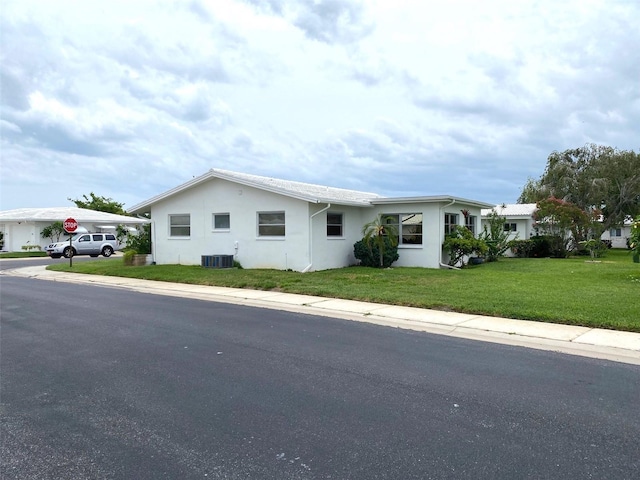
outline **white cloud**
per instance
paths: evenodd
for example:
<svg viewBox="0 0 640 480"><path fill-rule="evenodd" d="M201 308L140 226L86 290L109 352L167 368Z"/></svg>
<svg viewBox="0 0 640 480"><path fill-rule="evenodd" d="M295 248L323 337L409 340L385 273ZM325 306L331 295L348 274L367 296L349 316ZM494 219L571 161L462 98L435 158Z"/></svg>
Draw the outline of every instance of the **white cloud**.
<svg viewBox="0 0 640 480"><path fill-rule="evenodd" d="M131 205L216 167L395 195L448 193L497 203L515 201L527 177L541 175L549 153L594 142L626 149L640 149L640 49L640 32L633 23L640 15L637 2L616 0L514 2L494 0L482 3L460 0L451 2L314 0L208 0L184 2L66 1L6 0L0 17L1 147L2 209L35 206L58 206L91 191Z"/></svg>

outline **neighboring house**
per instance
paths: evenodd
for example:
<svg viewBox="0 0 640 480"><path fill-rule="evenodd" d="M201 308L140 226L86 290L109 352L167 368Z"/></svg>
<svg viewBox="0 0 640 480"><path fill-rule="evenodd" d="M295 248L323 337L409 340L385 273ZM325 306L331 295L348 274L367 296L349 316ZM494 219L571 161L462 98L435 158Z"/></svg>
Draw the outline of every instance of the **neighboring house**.
<svg viewBox="0 0 640 480"><path fill-rule="evenodd" d="M634 220L629 216L624 219L623 226L613 227L606 231L601 235L601 239L605 241L610 241L612 248L627 248L627 241L631 234L631 226Z"/></svg>
<svg viewBox="0 0 640 480"><path fill-rule="evenodd" d="M150 214L152 222L152 253L157 264L200 264L203 255L231 255L246 268L269 268L308 271L343 267L356 264L352 245L362 238L362 226L382 213L399 228L400 236L398 266L438 268L447 261L442 249L445 232L457 224L464 225L466 220L461 210L468 210L468 225L478 233L481 208L491 208L492 204L448 196L386 198L376 194L309 184L216 169L211 169L207 173L132 207L129 211L135 214Z"/></svg>
<svg viewBox="0 0 640 480"><path fill-rule="evenodd" d="M520 240L526 240L537 234L536 233L534 225L533 215L537 207L535 203L527 204L505 204L497 205L492 208L482 210L482 226L487 225L487 218L493 210L500 216L505 218L504 231L509 233L509 240L519 239Z"/></svg>
<svg viewBox="0 0 640 480"><path fill-rule="evenodd" d="M521 240L529 239L537 234L534 224L533 215L537 208L537 204L532 203L528 204L506 204L498 205L491 209L482 209L482 225L487 224L487 217L492 211L496 211L500 216L505 217L505 221L504 230L510 232L510 240L517 238ZM603 233L600 238L605 241L611 241L612 248L627 248L626 242L630 235L632 221L632 217L627 217L622 226L611 228Z"/></svg>
<svg viewBox="0 0 640 480"><path fill-rule="evenodd" d="M61 207L59 208L28 208L0 211L0 230L4 235L4 242L3 251L21 251L23 246L40 246L43 251L45 246L52 242L47 238L42 238L41 233L44 228L57 221L62 222L68 218L74 218L80 226L86 228L89 232L115 231L117 225L135 227L149 222L149 220L72 207Z"/></svg>

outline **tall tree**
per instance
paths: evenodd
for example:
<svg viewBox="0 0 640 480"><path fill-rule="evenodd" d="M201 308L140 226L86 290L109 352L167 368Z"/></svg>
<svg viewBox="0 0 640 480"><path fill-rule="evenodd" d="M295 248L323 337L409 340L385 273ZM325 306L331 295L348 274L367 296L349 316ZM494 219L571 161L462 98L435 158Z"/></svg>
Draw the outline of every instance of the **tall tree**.
<svg viewBox="0 0 640 480"><path fill-rule="evenodd" d="M83 194L83 199L74 199L68 198L71 202L75 203L78 208L82 208L114 214L126 215L126 212L123 207L124 204L115 201L111 198L100 196L96 196L92 191L88 196Z"/></svg>
<svg viewBox="0 0 640 480"><path fill-rule="evenodd" d="M588 144L583 147L562 152L553 152L548 158L547 165L544 173L539 180L528 179L519 198L519 203L533 203L552 197L573 203L581 209L589 212L601 211L603 215L603 228L621 224L626 216L634 216L640 213L640 154L633 151L622 151L611 147L592 144Z"/></svg>

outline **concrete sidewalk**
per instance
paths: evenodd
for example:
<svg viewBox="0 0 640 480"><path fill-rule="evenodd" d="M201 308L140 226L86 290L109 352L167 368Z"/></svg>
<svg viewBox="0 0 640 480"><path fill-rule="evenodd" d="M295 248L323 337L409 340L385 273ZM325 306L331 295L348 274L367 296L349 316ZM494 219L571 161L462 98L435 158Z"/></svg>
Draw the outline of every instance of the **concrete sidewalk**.
<svg viewBox="0 0 640 480"><path fill-rule="evenodd" d="M125 278L50 271L44 266L34 266L5 271L1 274L72 283L80 283L127 289L143 293L172 296L282 310L292 312L325 316L457 337L559 352L640 365L640 333L636 333L484 316L363 302L275 292L194 285Z"/></svg>

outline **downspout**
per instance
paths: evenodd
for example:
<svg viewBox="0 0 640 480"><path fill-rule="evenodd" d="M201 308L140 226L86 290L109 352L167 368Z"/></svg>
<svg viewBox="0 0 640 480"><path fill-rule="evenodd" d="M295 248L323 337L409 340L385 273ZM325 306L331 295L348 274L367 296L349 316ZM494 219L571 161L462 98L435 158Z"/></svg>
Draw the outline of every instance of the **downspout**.
<svg viewBox="0 0 640 480"><path fill-rule="evenodd" d="M441 229L443 219L444 209L456 203L455 199L452 199L451 203L448 204L441 207L440 206L439 225L439 231L440 233ZM449 269L460 270L460 268L446 264L443 263L442 254L442 245L440 245L439 262L440 267L448 268Z"/></svg>
<svg viewBox="0 0 640 480"><path fill-rule="evenodd" d="M313 218L318 215L322 213L327 211L331 207L331 203L328 203L326 207L313 214L309 218L309 265L302 270L302 273L307 273L312 268L313 264L312 246L313 244Z"/></svg>

